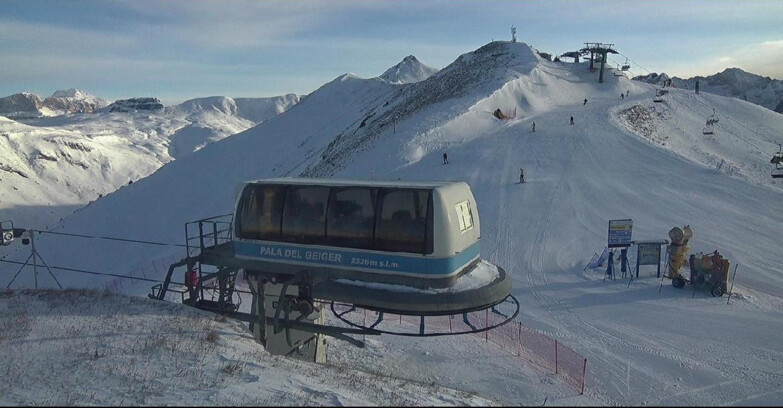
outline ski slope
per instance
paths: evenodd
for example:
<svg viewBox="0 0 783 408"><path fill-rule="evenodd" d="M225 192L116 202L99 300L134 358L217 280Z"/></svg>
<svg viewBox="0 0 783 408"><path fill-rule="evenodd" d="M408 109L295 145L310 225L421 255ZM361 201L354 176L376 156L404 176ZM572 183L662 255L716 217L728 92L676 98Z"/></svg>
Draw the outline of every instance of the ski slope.
<svg viewBox="0 0 783 408"><path fill-rule="evenodd" d="M465 55L424 81L401 85L345 74L315 91L290 110L244 132L216 142L160 168L157 172L76 212L58 225L55 231L182 243L184 222L232 212L238 181L261 178L299 175L365 179L464 180L472 187L482 224L482 256L513 275L513 294L521 301L521 322L552 336L588 358L587 391L584 397L565 398L562 387L533 386L518 375L518 366L481 359L483 370L454 371L454 366L440 364L444 384L512 403L534 403L542 392L559 395L555 403L625 405L779 404L783 397L783 315L780 311L783 282L779 261L783 228L783 189L766 177L775 139L783 133L783 116L732 98L673 89L662 104L652 103L655 87L606 73L603 85L582 65L544 61L525 43L494 42ZM635 239L665 239L670 228L690 224L695 234L690 243L693 252L718 250L740 268L732 304L688 289L676 290L665 281L661 291L653 270L644 270L636 281L604 281L602 271L582 271L589 257L605 247L608 219L633 218ZM148 262L183 255L181 249L41 235L38 250L53 265L121 273L137 270ZM383 335L368 348L374 359L353 363L401 377L427 376L432 365L403 340ZM98 286L103 280L63 271L57 278L69 286ZM700 133L709 112L705 107L715 107L721 119L714 136L707 138ZM334 356L352 356L363 351L332 341ZM501 121L491 115L495 109L517 111L515 119ZM26 258L26 248L8 248L10 259ZM125 290L130 294L147 293L149 285L140 283ZM490 372L506 381L485 381L482 372ZM624 114L634 107L648 114L635 117ZM417 342L437 350L437 338ZM526 184L517 184L520 166L525 169ZM450 165L441 164L441 153L448 152ZM1 268L3 280L16 270ZM451 345L456 356L467 346Z"/></svg>

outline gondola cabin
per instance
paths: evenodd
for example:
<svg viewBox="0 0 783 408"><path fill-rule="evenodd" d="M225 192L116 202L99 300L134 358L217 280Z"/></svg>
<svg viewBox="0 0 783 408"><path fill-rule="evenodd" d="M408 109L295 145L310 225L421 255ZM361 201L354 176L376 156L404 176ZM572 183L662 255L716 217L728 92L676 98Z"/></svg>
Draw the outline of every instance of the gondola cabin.
<svg viewBox="0 0 783 408"><path fill-rule="evenodd" d="M411 286L421 288L446 288L480 261L480 225L476 203L469 186L463 182L388 181L367 181L303 178L275 178L244 183L238 196L234 218L234 257L254 261L254 268L283 275L307 274L318 279L345 279Z"/></svg>

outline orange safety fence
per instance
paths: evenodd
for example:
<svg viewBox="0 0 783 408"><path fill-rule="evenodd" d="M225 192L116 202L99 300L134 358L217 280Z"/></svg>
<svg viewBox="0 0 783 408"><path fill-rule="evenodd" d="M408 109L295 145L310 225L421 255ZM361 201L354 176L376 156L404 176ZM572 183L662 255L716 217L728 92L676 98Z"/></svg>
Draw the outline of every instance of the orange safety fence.
<svg viewBox="0 0 783 408"><path fill-rule="evenodd" d="M472 312L465 315L431 316L424 317L426 333L454 333L476 331L474 335L498 346L503 350L554 373L565 382L575 388L580 394L584 393L587 359L560 342L534 329L524 326L521 322L515 321L484 331L478 331L501 323L507 319L502 315L488 309L483 311ZM414 328L405 333L417 333L421 323L421 316L399 315L386 313L376 328L393 332L395 327L408 326ZM352 313L359 313L351 320L367 328L375 323L379 317L378 313L357 307ZM349 311L351 306L335 304L335 311L341 313ZM327 310L331 306L321 303Z"/></svg>

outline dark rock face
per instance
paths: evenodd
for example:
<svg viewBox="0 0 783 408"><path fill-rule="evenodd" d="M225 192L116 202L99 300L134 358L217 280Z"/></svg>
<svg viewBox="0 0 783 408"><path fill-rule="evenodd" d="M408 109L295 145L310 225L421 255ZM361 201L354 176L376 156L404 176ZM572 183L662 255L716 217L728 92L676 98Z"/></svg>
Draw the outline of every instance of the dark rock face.
<svg viewBox="0 0 783 408"><path fill-rule="evenodd" d="M25 92L11 95L0 99L0 115L13 114L38 114L40 109L43 105L41 98L34 94Z"/></svg>
<svg viewBox="0 0 783 408"><path fill-rule="evenodd" d="M113 112L119 112L150 111L158 110L164 108L163 104L161 103L159 99L151 97L140 97L138 98L133 98L122 100L118 100L106 107L104 111Z"/></svg>

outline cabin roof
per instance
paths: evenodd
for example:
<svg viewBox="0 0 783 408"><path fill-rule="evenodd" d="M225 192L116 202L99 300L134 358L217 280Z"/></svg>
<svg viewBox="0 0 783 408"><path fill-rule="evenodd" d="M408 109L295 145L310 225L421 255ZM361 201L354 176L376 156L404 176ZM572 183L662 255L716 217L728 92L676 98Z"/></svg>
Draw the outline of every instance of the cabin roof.
<svg viewBox="0 0 783 408"><path fill-rule="evenodd" d="M260 179L246 182L250 184L275 184L298 185L313 185L336 186L398 187L429 188L434 188L447 185L461 183L457 181L422 181L418 180L414 181L410 180L367 180L345 179L306 178L294 178L286 177L284 178L278 178Z"/></svg>

